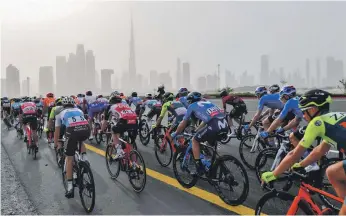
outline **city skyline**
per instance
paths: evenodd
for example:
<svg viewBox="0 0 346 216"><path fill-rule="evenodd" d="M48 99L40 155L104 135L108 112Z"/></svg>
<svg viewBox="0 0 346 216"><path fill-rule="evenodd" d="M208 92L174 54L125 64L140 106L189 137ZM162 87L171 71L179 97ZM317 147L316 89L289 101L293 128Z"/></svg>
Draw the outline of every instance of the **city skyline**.
<svg viewBox="0 0 346 216"><path fill-rule="evenodd" d="M200 84L199 77L213 76L217 71L217 65L220 64L220 73L221 87L254 84L270 84L285 77L287 81L304 78L304 84L311 86L319 85L323 86L336 85L339 78L345 77L344 65L346 57L345 31L340 28L345 15L341 10L346 4L341 2L327 4L322 2L304 3L289 2L283 3L273 2L269 3L221 2L173 3L169 2L137 3L108 2L103 3L85 3L85 8L66 17L53 20L36 22L24 26L24 21L11 22L5 19L2 31L2 62L1 66L3 72L11 64L19 68L20 72L19 84L27 77L31 78L32 93L39 91L39 74L37 69L43 65L54 66L54 82L59 93L63 88L61 83L68 84L72 91L82 91L91 86L95 86L94 91L100 90L101 70L107 68L114 70L111 86L114 89L114 81L122 88L128 83L129 77L134 82L133 87L145 88L146 84L150 83L150 71L155 70L161 78L166 77L175 89L184 86L196 88ZM230 21L230 28L236 30L237 34L230 34L230 29L225 27L226 22L220 16L228 17L227 9L238 12L232 15L237 22ZM73 81L81 77L89 79L78 84L77 90ZM262 16L264 11L269 15L279 15L275 21L269 20L267 16ZM184 63L189 63L188 76L182 72ZM245 20L240 11L253 11ZM256 37L247 38L250 29L254 30ZM333 17L319 15L322 11L332 13ZM206 11L211 15L206 23L203 15ZM165 7L180 7L163 13ZM296 9L294 15L286 12L288 8ZM122 9L116 20L113 11ZM328 73L335 75L332 79L325 79ZM265 34L277 36L274 41L272 37L265 38ZM70 51L78 44L75 54ZM71 76L68 80L64 79L64 74ZM191 14L191 19L186 19L187 14ZM258 12L253 10L254 5L258 8ZM133 19L137 25L134 31ZM6 75L1 72L2 81ZM28 52L28 49L34 50L38 52ZM62 32L69 32L62 37ZM217 21L222 25L214 25ZM86 33L85 29L93 29ZM206 32L214 32L213 36ZM261 56L269 59L264 61ZM186 28L191 25L195 28ZM46 35L47 29L50 35ZM85 50L84 46L90 48Z"/></svg>

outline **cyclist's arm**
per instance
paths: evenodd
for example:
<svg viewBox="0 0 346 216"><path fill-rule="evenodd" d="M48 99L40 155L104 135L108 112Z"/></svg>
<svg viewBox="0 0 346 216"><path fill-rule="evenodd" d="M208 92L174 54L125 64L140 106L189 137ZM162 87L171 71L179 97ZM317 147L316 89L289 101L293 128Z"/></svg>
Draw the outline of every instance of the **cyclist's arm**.
<svg viewBox="0 0 346 216"><path fill-rule="evenodd" d="M282 123L283 121L286 117L291 109L290 110L290 105L289 103L291 102L287 102L285 105L278 118L274 120L274 121L270 126L267 131L269 133L273 131L279 127Z"/></svg>
<svg viewBox="0 0 346 216"><path fill-rule="evenodd" d="M60 135L60 128L62 123L60 115L62 114L60 112L56 117L55 125L54 140L55 145L57 146L59 137Z"/></svg>
<svg viewBox="0 0 346 216"><path fill-rule="evenodd" d="M260 115L259 119L261 119L265 116L269 114L271 110L269 107L267 110L266 108L266 111Z"/></svg>
<svg viewBox="0 0 346 216"><path fill-rule="evenodd" d="M282 128L286 131L299 125L299 124L301 120L301 118L296 116L296 117L285 126Z"/></svg>
<svg viewBox="0 0 346 216"><path fill-rule="evenodd" d="M326 141L322 141L322 143L313 149L313 151L303 160L300 163L302 167L305 167L317 161L318 160L329 151L331 147Z"/></svg>

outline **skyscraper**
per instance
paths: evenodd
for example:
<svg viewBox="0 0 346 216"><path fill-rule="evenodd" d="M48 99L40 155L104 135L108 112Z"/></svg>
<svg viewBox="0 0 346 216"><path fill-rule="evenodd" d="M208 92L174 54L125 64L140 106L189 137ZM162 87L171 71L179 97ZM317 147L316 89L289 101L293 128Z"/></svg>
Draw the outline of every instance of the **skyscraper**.
<svg viewBox="0 0 346 216"><path fill-rule="evenodd" d="M43 66L39 68L39 93L43 95L45 95L49 92L54 92L54 84L53 71L53 67L51 66Z"/></svg>
<svg viewBox="0 0 346 216"><path fill-rule="evenodd" d="M112 81L111 77L113 73L114 75L114 70L112 69L102 69L101 72L101 90L103 94L110 94L112 90L111 85L111 79Z"/></svg>
<svg viewBox="0 0 346 216"><path fill-rule="evenodd" d="M70 92L66 91L68 90L65 85L67 80L67 66L66 57L64 56L56 56L56 84L57 88L56 90L56 94L61 95L66 95Z"/></svg>
<svg viewBox="0 0 346 216"><path fill-rule="evenodd" d="M11 64L6 68L6 86L8 97L15 97L20 96L20 90L19 71L16 67Z"/></svg>
<svg viewBox="0 0 346 216"><path fill-rule="evenodd" d="M261 58L261 67L260 80L260 84L265 85L269 84L269 56L267 55L262 55Z"/></svg>
<svg viewBox="0 0 346 216"><path fill-rule="evenodd" d="M309 59L306 59L306 81L307 87L310 87L310 63Z"/></svg>
<svg viewBox="0 0 346 216"><path fill-rule="evenodd" d="M177 60L177 64L176 79L176 89L179 89L181 84L181 68L180 70L181 62L179 58Z"/></svg>
<svg viewBox="0 0 346 216"><path fill-rule="evenodd" d="M171 78L170 73L169 71L164 73L159 73L159 83L164 85L165 86L165 90L166 89L169 91L171 91L173 86L172 85L172 76Z"/></svg>
<svg viewBox="0 0 346 216"><path fill-rule="evenodd" d="M79 85L76 85L76 83L73 83L77 80L81 78L78 78L78 74L76 70L76 56L74 53L70 53L68 59L67 65L68 79L64 78L65 82L64 86L67 93L68 94L74 93L74 94L82 92Z"/></svg>
<svg viewBox="0 0 346 216"><path fill-rule="evenodd" d="M133 80L133 85L131 86L136 86L137 83L136 78L136 71L135 54L135 50L133 26L132 15L131 16L131 30L130 35L131 33L130 46L130 50L129 67L129 74L131 78L132 82Z"/></svg>
<svg viewBox="0 0 346 216"><path fill-rule="evenodd" d="M320 61L318 58L316 61L316 72L317 76L316 77L316 81L315 83L316 87L320 87L321 74L321 70Z"/></svg>
<svg viewBox="0 0 346 216"><path fill-rule="evenodd" d="M188 62L184 62L183 65L183 70L182 79L183 77L182 85L184 85L180 87L185 87L189 89L190 87L190 66Z"/></svg>
<svg viewBox="0 0 346 216"><path fill-rule="evenodd" d="M158 74L159 73L155 70L151 70L150 73L149 83L150 87L155 88L159 85Z"/></svg>
<svg viewBox="0 0 346 216"><path fill-rule="evenodd" d="M90 77L86 76L85 69L85 53L84 46L83 44L79 44L77 45L76 54L76 72L78 77L82 77L88 82L79 82L79 89L81 89L85 91L88 90L90 90L86 88L88 88L91 86L86 85L91 82L89 81Z"/></svg>
<svg viewBox="0 0 346 216"><path fill-rule="evenodd" d="M95 58L92 50L88 50L86 53L86 59L85 64L86 62L85 69L86 77L85 75L86 81L86 85L89 89L91 88L94 92L96 89L96 85L94 77L95 77L95 70L96 72L95 65Z"/></svg>
<svg viewBox="0 0 346 216"><path fill-rule="evenodd" d="M26 79L22 81L22 95L31 96L30 93L30 79L28 76Z"/></svg>

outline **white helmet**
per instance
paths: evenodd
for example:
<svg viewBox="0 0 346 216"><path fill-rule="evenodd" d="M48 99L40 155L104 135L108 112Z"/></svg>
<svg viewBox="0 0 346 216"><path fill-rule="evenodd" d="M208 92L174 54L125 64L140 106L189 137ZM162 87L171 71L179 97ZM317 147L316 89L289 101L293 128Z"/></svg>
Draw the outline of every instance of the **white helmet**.
<svg viewBox="0 0 346 216"><path fill-rule="evenodd" d="M116 96L120 96L120 93L117 91L115 91L111 93L110 97Z"/></svg>
<svg viewBox="0 0 346 216"><path fill-rule="evenodd" d="M74 105L75 103L74 99L71 97L65 97L63 98L62 98L61 102L63 106L68 105Z"/></svg>

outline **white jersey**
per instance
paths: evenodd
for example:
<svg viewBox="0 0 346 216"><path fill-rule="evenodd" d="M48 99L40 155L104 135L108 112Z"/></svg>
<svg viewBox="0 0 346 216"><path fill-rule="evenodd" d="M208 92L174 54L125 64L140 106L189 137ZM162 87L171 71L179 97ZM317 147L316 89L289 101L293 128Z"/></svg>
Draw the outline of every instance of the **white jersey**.
<svg viewBox="0 0 346 216"><path fill-rule="evenodd" d="M96 97L97 96L85 96L84 100L85 100L88 105L90 105L90 104L95 102L97 100Z"/></svg>
<svg viewBox="0 0 346 216"><path fill-rule="evenodd" d="M106 98L102 97L103 98L99 98L98 97L97 102L104 103L108 103L108 100Z"/></svg>

